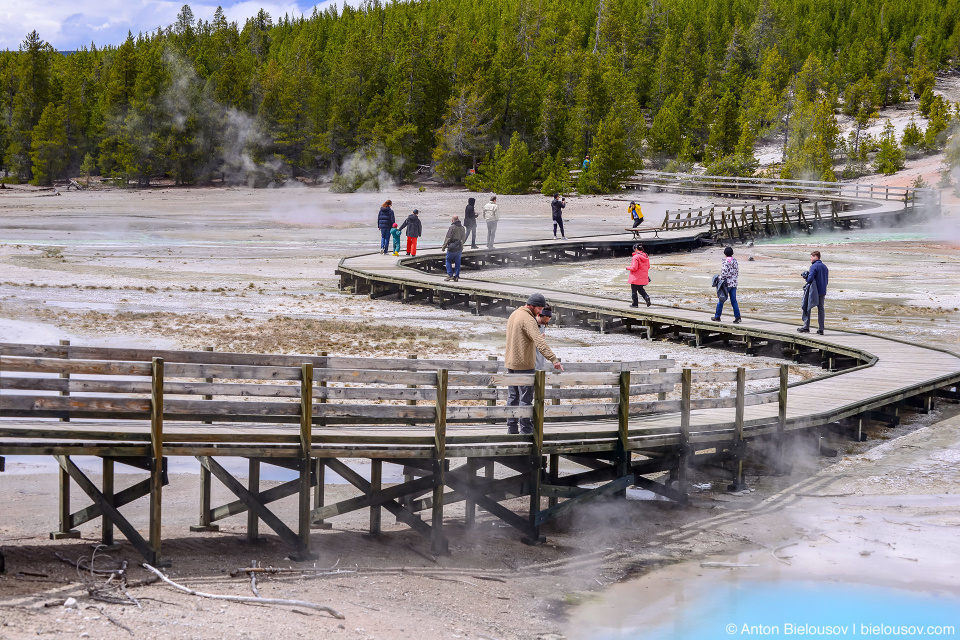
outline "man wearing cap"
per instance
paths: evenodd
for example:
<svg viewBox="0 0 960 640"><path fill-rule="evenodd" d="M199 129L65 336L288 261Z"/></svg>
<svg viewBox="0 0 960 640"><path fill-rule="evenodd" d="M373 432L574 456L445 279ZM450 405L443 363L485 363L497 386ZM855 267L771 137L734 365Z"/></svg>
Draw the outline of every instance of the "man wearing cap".
<svg viewBox="0 0 960 640"><path fill-rule="evenodd" d="M405 220L400 226L399 230L407 229L407 236L406 255L415 256L416 252L418 238L422 235L422 225L419 216L419 209L414 209L412 213Z"/></svg>
<svg viewBox="0 0 960 640"><path fill-rule="evenodd" d="M541 314L546 306L546 300L542 294L534 293L527 300L526 305L515 310L508 319L506 334L505 365L508 373L531 374L535 371L536 353L539 352L552 363L554 370L559 372L564 371L560 361L547 344L544 336L540 331L537 316ZM508 406L531 406L533 401L533 386L508 386ZM509 418L507 422L508 433L533 434L533 421L529 418L519 418L519 428L517 418Z"/></svg>

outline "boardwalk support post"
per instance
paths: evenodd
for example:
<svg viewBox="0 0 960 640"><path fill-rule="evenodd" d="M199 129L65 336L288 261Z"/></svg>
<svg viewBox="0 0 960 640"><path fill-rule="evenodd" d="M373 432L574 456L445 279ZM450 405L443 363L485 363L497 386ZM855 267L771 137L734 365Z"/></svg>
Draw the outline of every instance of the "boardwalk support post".
<svg viewBox="0 0 960 640"><path fill-rule="evenodd" d="M312 392L314 364L308 362L301 365L301 385L300 396L301 402L300 419L300 477L298 509L298 546L296 555L291 558L300 562L318 557L310 552L311 514L312 428L313 414L313 396Z"/></svg>
<svg viewBox="0 0 960 640"><path fill-rule="evenodd" d="M745 381L746 376L744 367L739 367L736 372L735 424L735 432L732 450L734 458L733 482L726 489L732 492L740 491L746 488L744 480L744 459L746 451L746 441L744 435Z"/></svg>
<svg viewBox="0 0 960 640"><path fill-rule="evenodd" d="M435 458L433 462L434 482L432 502L431 550L434 555L448 554L448 541L443 537L443 497L445 482L445 461L447 397L448 377L448 369L437 370L435 432Z"/></svg>
<svg viewBox="0 0 960 640"><path fill-rule="evenodd" d="M681 403L679 457L677 475L677 492L686 497L687 491L687 473L692 450L689 439L692 383L692 369L683 369L681 375Z"/></svg>
<svg viewBox="0 0 960 640"><path fill-rule="evenodd" d="M541 476L543 464L542 456L545 406L545 371L537 370L534 374L533 422L532 446L531 457L529 522L531 529L531 535L522 540L525 544L534 545L545 542L545 537L540 535L538 520L541 504Z"/></svg>
<svg viewBox="0 0 960 640"><path fill-rule="evenodd" d="M784 449L787 403L788 378L789 368L785 363L780 366L778 401L778 417L776 438L775 445L775 463L776 473L780 475L790 474L791 469L790 465L784 460Z"/></svg>
<svg viewBox="0 0 960 640"><path fill-rule="evenodd" d="M618 441L616 453L617 461L616 477L621 479L630 473L631 454L628 448L629 428L629 408L631 371L621 371L619 378L618 423ZM626 487L615 494L619 497L626 497Z"/></svg>
<svg viewBox="0 0 960 640"><path fill-rule="evenodd" d="M155 356L152 360L151 392L151 458L150 471L151 477L149 529L149 545L152 550L153 557L151 563L155 566L161 566L161 528L163 472L163 402L164 360Z"/></svg>

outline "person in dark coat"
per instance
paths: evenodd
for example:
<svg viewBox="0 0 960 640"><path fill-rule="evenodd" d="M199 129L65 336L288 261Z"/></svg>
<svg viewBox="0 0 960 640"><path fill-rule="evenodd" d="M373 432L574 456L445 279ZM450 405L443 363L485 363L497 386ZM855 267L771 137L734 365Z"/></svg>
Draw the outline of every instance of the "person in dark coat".
<svg viewBox="0 0 960 640"><path fill-rule="evenodd" d="M464 221L464 226L467 234L467 238L471 240L470 248L474 249L478 248L476 241L477 218L477 214L475 210L475 198L470 197L465 208Z"/></svg>
<svg viewBox="0 0 960 640"><path fill-rule="evenodd" d="M448 230L441 248L446 252L445 264L448 277L444 280L451 281L449 280L458 281L460 272L462 252L466 237L466 232L458 216L453 216L451 225Z"/></svg>
<svg viewBox="0 0 960 640"><path fill-rule="evenodd" d="M419 209L414 209L413 211L400 226L398 230L402 231L406 228L407 241L406 250L406 255L415 256L416 252L418 239L422 234L422 225L419 216Z"/></svg>
<svg viewBox="0 0 960 640"><path fill-rule="evenodd" d="M381 245L380 254L387 254L391 235L391 230L396 221L394 212L391 207L392 205L392 200L387 200L381 207L378 214L378 227L381 233Z"/></svg>
<svg viewBox="0 0 960 640"><path fill-rule="evenodd" d="M798 328L798 332L805 333L809 333L810 328L809 325L812 314L812 307L816 306L818 314L818 329L816 333L820 335L824 335L825 313L824 304L828 281L828 269L825 264L821 261L821 255L819 251L813 251L811 254L811 266L807 274L805 279L807 283L815 283L817 298L815 302L811 298L805 320L804 326Z"/></svg>
<svg viewBox="0 0 960 640"><path fill-rule="evenodd" d="M554 194L551 204L554 238L557 239L557 229L559 228L562 239L566 240L564 230L562 216L562 211L565 206L565 198L561 198L559 194Z"/></svg>

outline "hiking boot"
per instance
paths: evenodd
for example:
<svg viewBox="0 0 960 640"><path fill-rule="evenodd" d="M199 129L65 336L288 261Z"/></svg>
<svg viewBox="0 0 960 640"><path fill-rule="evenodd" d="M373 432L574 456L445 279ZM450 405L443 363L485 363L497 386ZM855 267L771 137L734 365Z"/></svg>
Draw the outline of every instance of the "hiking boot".
<svg viewBox="0 0 960 640"><path fill-rule="evenodd" d="M652 303L651 302L651 298L649 297L644 298L647 307L650 307Z"/></svg>
<svg viewBox="0 0 960 640"><path fill-rule="evenodd" d="M632 308L638 308L638 304L636 303L631 303L629 306Z"/></svg>
<svg viewBox="0 0 960 640"><path fill-rule="evenodd" d="M810 332L809 328L808 328L801 327L797 329L798 332L803 333L808 333Z"/></svg>
<svg viewBox="0 0 960 640"><path fill-rule="evenodd" d="M448 276L443 280L448 281L449 281L453 280L453 276Z"/></svg>
<svg viewBox="0 0 960 640"><path fill-rule="evenodd" d="M711 320L715 322L719 322L720 321L720 317L712 317Z"/></svg>
<svg viewBox="0 0 960 640"><path fill-rule="evenodd" d="M738 324L741 323L741 317L736 317L733 322L734 324Z"/></svg>
<svg viewBox="0 0 960 640"><path fill-rule="evenodd" d="M454 282L458 282L459 280L459 276L455 276L453 279Z"/></svg>
<svg viewBox="0 0 960 640"><path fill-rule="evenodd" d="M534 431L532 427L527 427L529 428L522 428L519 430L519 434L524 435L531 435L535 432Z"/></svg>
<svg viewBox="0 0 960 640"><path fill-rule="evenodd" d="M508 425L507 428L507 433L510 434L518 434L519 432L518 426L514 425Z"/></svg>
<svg viewBox="0 0 960 640"><path fill-rule="evenodd" d="M818 330L815 332L819 335L824 335L824 331L822 330Z"/></svg>

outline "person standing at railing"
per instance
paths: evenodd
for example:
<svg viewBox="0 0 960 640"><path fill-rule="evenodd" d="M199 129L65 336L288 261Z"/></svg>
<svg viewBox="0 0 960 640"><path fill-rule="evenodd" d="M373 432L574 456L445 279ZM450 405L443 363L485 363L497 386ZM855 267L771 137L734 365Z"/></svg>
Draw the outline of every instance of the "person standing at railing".
<svg viewBox="0 0 960 640"><path fill-rule="evenodd" d="M638 308L638 295L644 299L647 307L651 306L651 300L644 287L649 284L649 271L650 263L648 255L644 251L642 245L638 243L633 248L633 252L631 264L624 268L629 272L628 280L631 286L632 302L631 307Z"/></svg>
<svg viewBox="0 0 960 640"><path fill-rule="evenodd" d="M547 305L545 298L541 293L534 293L529 296L525 305L514 311L508 319L506 334L505 363L507 374L531 374L535 373L536 359L535 355L538 351L552 364L555 371L562 372L563 368L559 359L550 348L540 330L537 318ZM508 386L508 406L533 406L533 386ZM512 434L533 434L532 420L528 418L507 418L507 433Z"/></svg>
<svg viewBox="0 0 960 640"><path fill-rule="evenodd" d="M804 325L797 330L802 333L809 333L813 306L816 306L818 314L818 329L816 333L820 335L824 335L825 315L824 301L828 282L828 269L822 261L820 252L816 250L810 253L811 261L811 266L805 277L806 282L811 285L811 291L815 286L816 300L811 296L804 314Z"/></svg>
<svg viewBox="0 0 960 640"><path fill-rule="evenodd" d="M724 248L724 257L719 278L722 285L725 285L726 291L731 303L735 317L733 323L741 323L741 318L736 295L739 271L737 260L733 256L733 248L729 246ZM714 321L720 321L720 319L725 299L720 296L714 316L710 319Z"/></svg>
<svg viewBox="0 0 960 640"><path fill-rule="evenodd" d="M479 248L476 243L477 215L475 208L475 198L470 197L465 208L464 219L464 224L467 236L467 238L471 240L470 248L473 249Z"/></svg>

